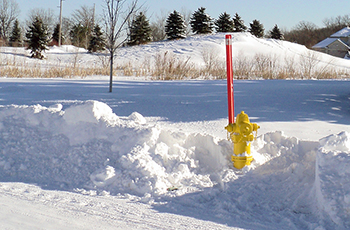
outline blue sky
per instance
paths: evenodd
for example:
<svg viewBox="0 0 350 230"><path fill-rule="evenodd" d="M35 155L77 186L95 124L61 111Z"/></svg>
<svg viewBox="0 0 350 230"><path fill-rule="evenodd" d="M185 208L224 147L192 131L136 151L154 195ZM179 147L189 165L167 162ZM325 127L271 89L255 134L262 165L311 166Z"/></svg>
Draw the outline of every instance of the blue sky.
<svg viewBox="0 0 350 230"><path fill-rule="evenodd" d="M281 28L286 29L290 29L301 21L307 21L315 23L317 26L322 27L324 19L349 14L350 4L348 0L257 0L139 0L139 5L143 4L143 7L147 9L147 15L151 21L158 15L165 14L174 10L180 11L184 9L192 12L201 7L205 7L207 12L211 17L216 18L225 11L233 16L237 12L242 18L247 26L255 19L259 20L264 26L266 30L270 30L276 24ZM59 12L59 7L60 0L16 0L20 7L21 11L21 21L26 19L30 10L34 8L42 8L54 10L58 18ZM63 0L63 15L67 17L76 9L83 5L92 6L95 4L97 14L102 14L102 10L104 5L104 0Z"/></svg>

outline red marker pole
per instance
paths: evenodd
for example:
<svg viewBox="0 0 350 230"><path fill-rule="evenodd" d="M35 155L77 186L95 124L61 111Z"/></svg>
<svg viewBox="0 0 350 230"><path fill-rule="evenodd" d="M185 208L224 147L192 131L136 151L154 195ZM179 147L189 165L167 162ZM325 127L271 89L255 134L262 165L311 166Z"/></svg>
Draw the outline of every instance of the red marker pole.
<svg viewBox="0 0 350 230"><path fill-rule="evenodd" d="M225 36L226 46L226 52L227 72L227 83L228 103L228 114L229 124L233 124L234 122L234 102L233 83L233 74L232 55L232 37L231 35L227 35Z"/></svg>

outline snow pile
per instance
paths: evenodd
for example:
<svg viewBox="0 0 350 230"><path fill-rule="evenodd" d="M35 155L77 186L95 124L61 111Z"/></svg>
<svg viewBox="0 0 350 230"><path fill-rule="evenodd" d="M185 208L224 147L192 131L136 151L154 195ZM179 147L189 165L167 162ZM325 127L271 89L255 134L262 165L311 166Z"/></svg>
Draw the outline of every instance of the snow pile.
<svg viewBox="0 0 350 230"><path fill-rule="evenodd" d="M146 202L153 202L155 197L161 196L165 199L176 198L165 205L171 206L175 201L187 206L206 210L212 206L217 218L233 215L241 216L239 220L235 220L235 224L240 223L255 228L254 221L258 223L268 223L277 227L306 228L314 228L323 224L318 221L319 214L325 216L320 220L330 227L334 223L345 228L350 226L349 219L350 190L349 177L350 171L347 165L350 159L350 134L345 132L325 138L319 142L311 141L303 141L293 137L286 137L280 132L266 133L253 142L252 151L255 159L253 165L242 170L235 170L230 160L232 145L229 141L198 133L185 133L167 130L158 125L152 125L140 114L135 112L127 117L118 117L107 104L95 100L74 104L63 111L60 103L46 108L40 105L30 106L19 106L13 105L0 107L0 180L5 181L35 183L43 187L68 190L76 188L85 190L106 191L112 194L131 194L139 196ZM262 215L250 216L252 212Z"/></svg>
<svg viewBox="0 0 350 230"><path fill-rule="evenodd" d="M333 222L345 229L350 227L350 169L349 165L350 159L350 134L346 132L343 132L337 135L331 135L320 140L322 146L317 153L316 172L316 177L315 186L318 204L319 207L326 212L326 214L330 216Z"/></svg>
<svg viewBox="0 0 350 230"><path fill-rule="evenodd" d="M253 148L258 151L253 155L268 160L250 172L240 172L234 171L235 176L225 183L222 191L216 188L206 189L200 193L178 197L165 204L167 210L180 204L184 206L193 208L193 210L206 210L197 214L205 219L212 215L212 219L223 219L227 223L234 223L234 226L242 226L246 229L344 229L350 228L349 219L349 169L345 169L350 159L349 150L334 159L332 154L325 159L322 153L332 141L328 140L328 145L324 142L303 141L293 137L286 137L280 132L273 132L260 136L254 144ZM337 145L332 145L336 152L340 153L338 149L343 149L348 143L349 133L341 133L330 138L337 139ZM322 166L327 165L327 172L324 168L320 169L320 161Z"/></svg>
<svg viewBox="0 0 350 230"><path fill-rule="evenodd" d="M203 208L203 203L213 208L216 218L221 218L225 216L232 216L240 218L234 218L235 226L243 226L247 229L266 229L259 224L264 223L265 226L274 226L274 229L302 229L315 228L314 224L318 224L317 219L313 214L313 208L312 189L314 181L315 158L318 142L304 141L298 140L297 138L284 136L281 132L273 132L261 136L254 142L254 148L260 156L268 160L266 163L261 165L255 169L226 183L225 189L223 193L218 193L213 196L213 192L208 191L207 193L197 195L201 202L198 202L198 208ZM182 201L186 204L186 199Z"/></svg>
<svg viewBox="0 0 350 230"><path fill-rule="evenodd" d="M182 192L193 191L205 187L210 187L217 183L222 183L220 179L224 169L229 170L230 163L227 159L232 151L228 142L224 140L219 141L210 135L192 134L188 135L183 133L163 130L159 127L149 125L143 116L135 112L128 117L119 117L113 113L111 108L102 102L94 101L87 101L83 103L72 105L63 112L62 105L58 104L47 108L40 105L30 106L3 106L0 110L0 162L1 180L6 181L23 181L51 187L71 188L82 187L92 189L104 189L113 193L152 194L159 194L166 193L169 187L185 188Z"/></svg>
<svg viewBox="0 0 350 230"><path fill-rule="evenodd" d="M226 140L221 140L210 135L195 133L188 134L166 130L156 125L150 125L141 114L134 112L128 117L118 117L107 104L96 101L87 101L83 103L74 104L63 111L62 105L58 104L47 108L40 105L30 106L9 106L1 107L0 114L0 136L1 150L0 167L2 180L9 181L19 181L35 183L45 186L68 188L82 187L92 189L100 189L107 190L113 193L128 193L142 195L148 194L157 195L166 193L168 188L173 187L179 189L178 195L217 185L222 188L224 183L238 177L229 158L232 153L232 144ZM247 171L273 157L278 153L256 153L254 164L248 167Z"/></svg>
<svg viewBox="0 0 350 230"><path fill-rule="evenodd" d="M106 104L95 101L87 101L80 104L75 104L63 111L60 104L47 108L39 105L33 106L8 106L0 108L0 171L2 181L22 181L55 188L78 188L106 190L112 193L128 193L148 197L167 193L167 188L178 188L174 194L178 196L207 188L217 188L225 193L204 192L192 198L200 202L192 202L194 207L210 204L221 215L248 213L252 211L265 214L259 222L271 222L280 221L274 212L270 215L269 210L277 210L283 215L289 215L291 208L298 226L305 224L305 220L301 220L300 215L313 212L315 197L321 209L325 211L334 222L345 227L349 216L349 171L345 165L349 158L349 134L343 133L323 139L316 157L317 142L301 141L296 138L284 137L281 132L269 133L259 137L253 146L254 150L255 164L242 173L233 169L229 157L232 152L231 144L225 140L218 140L212 136L195 133L189 134L164 130L160 127L149 125L143 116L135 112L128 117L117 117ZM243 215L240 221L245 222L253 221L249 215ZM180 202L189 203L188 199L184 198ZM289 224L282 221L282 226ZM316 220L306 220L312 223Z"/></svg>

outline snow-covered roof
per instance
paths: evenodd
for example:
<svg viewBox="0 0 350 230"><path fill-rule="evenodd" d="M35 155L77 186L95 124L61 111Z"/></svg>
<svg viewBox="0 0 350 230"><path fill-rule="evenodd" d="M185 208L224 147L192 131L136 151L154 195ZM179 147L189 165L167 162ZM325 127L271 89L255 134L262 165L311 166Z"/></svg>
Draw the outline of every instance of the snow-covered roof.
<svg viewBox="0 0 350 230"><path fill-rule="evenodd" d="M327 38L323 40L312 47L313 48L325 48L334 42L337 41L341 43L345 46L349 48L350 50L350 47L342 41L340 39L336 38Z"/></svg>
<svg viewBox="0 0 350 230"><path fill-rule="evenodd" d="M331 37L339 37L337 38L342 37L349 37L350 35L350 27L346 27L342 29L335 33L330 36Z"/></svg>

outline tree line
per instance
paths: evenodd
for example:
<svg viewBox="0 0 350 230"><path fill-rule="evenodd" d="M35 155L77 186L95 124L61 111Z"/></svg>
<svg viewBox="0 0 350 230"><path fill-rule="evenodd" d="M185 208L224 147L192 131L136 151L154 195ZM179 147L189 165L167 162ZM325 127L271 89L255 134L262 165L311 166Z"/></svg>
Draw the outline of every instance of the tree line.
<svg viewBox="0 0 350 230"><path fill-rule="evenodd" d="M304 45L309 48L321 41L325 39L334 33L344 28L345 27L350 26L350 15L345 15L343 16L338 16L324 19L323 21L324 27L319 27L312 22L302 21L300 22L289 31L284 32L285 40Z"/></svg>
<svg viewBox="0 0 350 230"><path fill-rule="evenodd" d="M318 28L315 24L308 22L301 22L291 30L282 32L276 24L271 30L266 33L263 24L258 20L253 20L247 27L238 12L232 17L226 12L221 13L217 19L213 19L210 15L206 13L206 8L201 7L189 15L182 14L175 10L164 17L159 18L154 22L150 23L145 12L133 12L125 23L127 24L127 31L124 35L126 38L123 44L130 46L144 44L152 41L182 39L193 34L209 34L215 32L249 32L258 38L265 37L276 39L283 39L310 47L340 29L350 24L350 18L346 16L328 19L324 21L326 27L322 28ZM86 49L90 52L97 52L105 49L108 35L106 35L100 24L102 20L97 20L95 16L93 7L83 6L79 9L75 10L71 18L63 18L62 26L58 23L54 23L54 15L51 10L36 9L31 11L29 18L26 22L26 26L21 26L18 19L19 13L18 4L13 0L0 0L0 38L3 44L13 46L23 46L25 42L27 47L32 50L32 57L37 58L43 58L41 51L46 49L47 45L53 45L58 44L60 27L61 27L61 34L62 44L71 44L78 47L82 47Z"/></svg>
<svg viewBox="0 0 350 230"><path fill-rule="evenodd" d="M156 28L155 24L152 25L144 12L135 13L128 22L127 31L127 39L124 45L130 46L144 44L152 41L180 39L186 38L190 33L195 34L206 34L215 32L243 32L248 31L258 37L264 37L264 30L263 26L258 20L254 20L248 29L241 18L237 13L233 18L226 12L222 13L216 21L206 13L203 6L193 13L187 22L182 14L175 10L169 14L165 21L164 28ZM53 15L51 11L39 10L33 10L30 15L30 19L26 23L26 28L24 32L17 18L19 12L16 4L14 0L0 0L0 2L9 6L6 10L0 12L0 37L5 45L16 46L23 46L24 42L28 48L32 50L32 57L37 58L43 58L41 51L46 49L47 44L58 45L59 33L60 24L56 23L53 29L49 28L53 21ZM96 23L92 7L83 6L74 12L71 19L64 18L62 25L62 31L61 38L63 44L71 44L78 47L86 48L90 52L97 52L105 49L105 35L100 25ZM271 38L282 39L282 34L276 25L270 33ZM155 31L161 32L158 36ZM12 17L7 17L7 15L12 15ZM187 28L190 27L190 32Z"/></svg>

